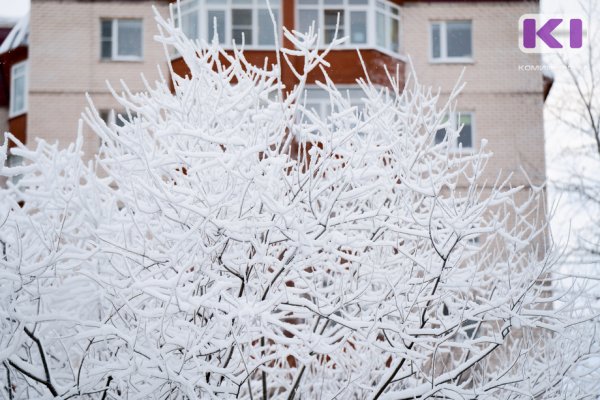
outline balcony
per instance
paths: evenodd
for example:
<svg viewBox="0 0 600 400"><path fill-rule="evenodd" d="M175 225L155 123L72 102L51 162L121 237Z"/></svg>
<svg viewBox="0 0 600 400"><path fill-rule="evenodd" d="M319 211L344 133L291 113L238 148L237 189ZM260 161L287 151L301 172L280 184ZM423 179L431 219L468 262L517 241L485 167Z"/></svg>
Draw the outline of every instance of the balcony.
<svg viewBox="0 0 600 400"><path fill-rule="evenodd" d="M346 42L330 54L327 60L332 64L333 78L335 83L352 84L364 73L355 49L359 49L374 82L387 83L384 65L393 72L399 64L403 71L405 58L403 54L402 41L401 7L391 1L383 0L270 0L275 27L266 0L183 0L175 14L179 16L176 22L188 37L207 42L216 40L226 49L243 46L248 60L264 66L265 57L275 62L276 41L286 47L292 46L283 38L282 27L306 33L313 23L319 34L319 48L325 48L333 39L337 31L338 37L347 37ZM176 72L185 73L187 68L179 58L172 61ZM284 76L286 83L293 84L293 78ZM319 80L319 72L309 80Z"/></svg>

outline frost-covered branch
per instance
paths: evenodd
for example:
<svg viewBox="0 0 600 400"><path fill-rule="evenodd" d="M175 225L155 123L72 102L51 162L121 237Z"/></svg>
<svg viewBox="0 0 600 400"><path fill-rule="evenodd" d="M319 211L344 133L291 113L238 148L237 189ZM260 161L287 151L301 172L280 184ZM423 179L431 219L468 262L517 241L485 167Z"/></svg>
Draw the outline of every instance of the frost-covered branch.
<svg viewBox="0 0 600 400"><path fill-rule="evenodd" d="M364 91L360 111L327 76L327 56L340 42L319 51L315 33L284 32L294 48L281 50L281 62L294 66L299 85L284 88L280 78L281 65L252 66L239 48L227 52L217 45L190 41L170 21L157 16L162 44L177 51L189 67L191 74L147 83L143 92L111 88L126 117L120 125L103 122L91 101L82 119L101 138L101 147L91 162L82 159L82 137L64 149L40 140L32 149L7 136L15 145L10 151L26 160L21 167L2 166L0 173L11 180L0 191L0 238L5 248L0 264L0 362L10 367L9 393L15 398L149 398L336 399L465 398L469 399L574 398L586 395L577 383L588 379L597 390L598 379L590 357L598 353L595 308L578 300L580 279L565 291L557 274L546 227L543 187L511 187L511 176L489 183L481 178L490 155L483 141L476 152L455 152L452 145L460 132L443 119L454 108L459 84L446 104L413 77L406 82L390 72L388 87L373 86L366 77L356 83ZM328 96L330 113L323 117L307 106L307 76L318 69L326 75L318 85ZM437 130L446 128L446 138L436 141ZM24 326L35 326L35 335L24 330Z"/></svg>

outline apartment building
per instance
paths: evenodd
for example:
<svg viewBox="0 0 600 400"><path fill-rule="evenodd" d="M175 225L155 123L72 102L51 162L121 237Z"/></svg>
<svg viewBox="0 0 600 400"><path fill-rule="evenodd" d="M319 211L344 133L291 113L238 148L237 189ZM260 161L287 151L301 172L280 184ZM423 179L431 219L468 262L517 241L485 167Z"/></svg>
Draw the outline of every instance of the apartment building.
<svg viewBox="0 0 600 400"><path fill-rule="evenodd" d="M457 112L448 116L450 123L464 126L456 145L456 151L476 151L484 137L495 155L487 169L492 182L500 170L507 173L525 170L534 184L541 184L545 179L543 104L551 83L539 70L524 70L521 66L542 65L540 55L521 53L518 45L519 37L518 22L521 15L539 12L539 3L535 1L512 0L283 0L270 2L278 24L304 33L314 21L321 34L320 43L323 47L332 40L337 26L339 36L347 36L347 42L328 56L331 67L328 72L335 83L347 90L353 102L360 104L361 91L356 84L356 79L365 75L356 48L360 49L372 82L381 85L389 85L386 69L407 78L409 55L420 82L441 89L442 98L447 97L464 69L464 81L468 83L460 98ZM246 59L262 66L266 58L275 63L275 38L272 32L272 23L264 0L182 0L181 5L181 26L188 36L210 41L217 32L219 42L225 47L244 44ZM327 111L327 98L313 83L323 78L317 72L309 76L309 104L324 115ZM293 85L296 77L284 66L282 76L285 85ZM181 59L173 59L175 72L185 74L188 68ZM513 179L514 184L529 184L522 173ZM283 36L279 28L280 42L285 46L291 45ZM437 135L437 140L442 140L445 133L442 129Z"/></svg>
<svg viewBox="0 0 600 400"><path fill-rule="evenodd" d="M465 125L455 146L457 151L476 151L484 137L495 155L488 168L491 180L501 170L508 172L524 168L536 184L545 180L543 104L550 83L539 70L522 70L521 65L541 65L540 55L523 53L518 49L520 15L538 12L539 2L523 0L272 0L270 4L277 24L274 30L266 0L182 0L180 25L189 37L211 41L217 33L219 42L226 48L243 42L247 59L263 66L265 58L276 62L275 38L288 48L292 44L283 37L282 26L304 32L314 21L321 34L321 47L330 42L338 28L338 35L348 37L347 42L328 56L330 76L337 85L347 90L353 102L360 104L361 93L355 81L364 73L356 49L360 50L372 81L380 86L389 84L385 70L396 72L405 79L408 71L409 56L421 82L441 89L442 97L447 96L464 68L467 85L461 96L457 112L448 116L450 123ZM140 71L151 81L158 76L157 65L167 71L164 50L152 38L157 33L151 6L155 5L164 16L168 13L169 0L110 1L78 0L32 0L27 42L12 47L8 53L21 49L19 61L9 63L11 70L7 78L13 91L20 90L24 93L11 93L15 108L9 114L8 124L13 133L30 143L37 137L66 144L74 139L79 117L86 104L85 93L89 93L106 119L119 123L119 119L112 111L116 106L106 86L107 80L116 86L122 78L132 90L143 90ZM323 114L327 114L327 100L313 82L322 79L319 71L309 77L309 105ZM171 60L176 73L185 74L189 70L180 57ZM92 155L98 143L88 131L85 151ZM296 82L291 71L284 69L282 75L285 84L291 86ZM515 183L528 183L522 178L515 178ZM439 131L437 136L440 141L445 132Z"/></svg>
<svg viewBox="0 0 600 400"><path fill-rule="evenodd" d="M133 91L143 90L142 72L151 82L159 77L157 68L162 67L167 72L164 49L153 40L158 31L154 21L153 6L166 15L169 1L161 0L99 1L85 0L32 0L30 12L15 29L25 33L14 33L13 37L25 38L4 47L0 59L5 60L6 78L9 83L11 103L9 107L7 126L11 132L21 140L33 145L35 137L65 145L75 139L80 115L87 105L86 92L91 96L96 106L110 118L109 111L117 107L107 86L107 80L117 89L122 78ZM85 134L85 152L90 155L98 148L98 140L86 129Z"/></svg>

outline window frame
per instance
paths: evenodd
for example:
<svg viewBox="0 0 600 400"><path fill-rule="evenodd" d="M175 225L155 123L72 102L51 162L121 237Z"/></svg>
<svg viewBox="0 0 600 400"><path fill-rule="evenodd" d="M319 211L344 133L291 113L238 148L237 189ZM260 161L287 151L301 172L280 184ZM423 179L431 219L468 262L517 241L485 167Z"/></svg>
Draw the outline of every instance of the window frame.
<svg viewBox="0 0 600 400"><path fill-rule="evenodd" d="M306 98L306 107L309 111L316 112L317 115L324 120L327 120L328 116L328 112L327 108L330 104L330 98L327 91L315 84L310 84L305 86ZM357 85L337 85L336 87L341 94L346 98L348 94L351 107L359 107L364 106L364 99L366 95L361 87Z"/></svg>
<svg viewBox="0 0 600 400"><path fill-rule="evenodd" d="M13 118L27 113L28 109L28 77L29 67L28 62L29 61L25 60L14 64L11 66L10 73L10 83L9 106L9 118ZM16 92L15 89L15 83L18 78L24 78L23 91L23 107L20 109L14 109ZM16 69L23 67L22 72L17 73Z"/></svg>
<svg viewBox="0 0 600 400"><path fill-rule="evenodd" d="M433 64L454 63L474 63L474 38L473 19L457 19L455 20L431 20L429 23L429 62ZM471 33L470 37L471 41L470 40L471 55L466 57L452 57L448 56L447 45L447 24L454 22L469 22ZM433 26L438 25L440 29L440 57L434 57L433 50Z"/></svg>
<svg viewBox="0 0 600 400"><path fill-rule="evenodd" d="M144 18L104 18L100 18L100 60L103 61L134 62L139 62L144 60ZM123 55L119 55L118 40L119 29L118 25L119 21L138 21L140 24L140 56ZM104 57L103 52L103 47L102 45L105 38L102 33L102 27L103 23L108 21L111 21L111 53L110 57Z"/></svg>
<svg viewBox="0 0 600 400"><path fill-rule="evenodd" d="M276 42L282 43L283 21L281 2L279 1L275 4L271 4L272 11L277 12L277 35L273 44L259 44L260 36L259 11L264 10L269 10L265 2L261 0L248 0L248 4L234 4L232 0L224 0L218 4L213 4L209 3L205 0L187 0L190 2L181 4L179 10L182 10L180 17L177 8L173 9L176 21L176 26L182 29L181 23L188 14L195 14L198 22L198 27L197 38L204 40L208 43L212 42L212 33L209 38L206 29L210 26L213 30L212 23L207 16L210 11L224 11L225 15L225 38L219 38L220 45L225 49L233 49L233 10L251 10L252 20L251 28L252 32L252 43L244 42L244 49L259 50L263 50L274 49ZM239 48L243 44L235 42L235 46ZM186 7L186 11L181 9Z"/></svg>
<svg viewBox="0 0 600 400"><path fill-rule="evenodd" d="M373 42L378 49L385 49L385 51L395 54L395 52L389 48L389 31L386 29L389 27L391 19L397 19L399 27L398 30L398 53L403 53L403 27L404 25L402 17L403 13L400 7L388 1L376 0L374 15L371 24L374 30ZM385 42L382 46L377 43L377 17L379 13L385 17ZM396 9L396 15L391 10Z"/></svg>
<svg viewBox="0 0 600 400"><path fill-rule="evenodd" d="M100 117L104 123L108 126L114 126L118 128L122 128L126 123L130 123L138 116L134 113L129 112L125 110L118 112L114 109L99 109L98 112ZM131 113L131 117L129 114Z"/></svg>
<svg viewBox="0 0 600 400"><path fill-rule="evenodd" d="M461 116L467 115L470 117L471 133L471 147L460 146L459 142L460 132L456 139L453 143L449 143L449 148L454 152L470 153L476 150L476 144L475 140L476 136L475 123L475 111L455 111L448 114L448 120L443 124L448 124L458 130L459 124L459 120ZM436 145L440 143L435 142L435 133L434 135L434 141ZM444 128L438 128L441 129L446 129Z"/></svg>
<svg viewBox="0 0 600 400"><path fill-rule="evenodd" d="M403 53L403 15L401 7L387 0L367 0L366 4L350 4L349 0L341 0L341 4L325 4L323 0L316 0L318 4L295 4L295 17L294 26L296 30L300 29L300 10L316 10L319 20L315 21L317 29L320 29L320 40L318 44L319 47L324 47L328 45L325 41L325 35L324 16L325 10L331 10L340 9L344 11L344 24L340 26L344 33L342 37L347 36L349 39L337 48L344 49L375 49L399 59L404 60ZM392 18L397 20L398 24L398 48L396 51L392 50L387 46L389 37L389 33L386 29L385 36L386 44L380 46L377 42L377 14L382 14L387 22L384 27L390 26L389 20ZM351 12L364 12L366 16L366 37L364 43L352 43L351 18ZM392 11L395 10L396 14Z"/></svg>

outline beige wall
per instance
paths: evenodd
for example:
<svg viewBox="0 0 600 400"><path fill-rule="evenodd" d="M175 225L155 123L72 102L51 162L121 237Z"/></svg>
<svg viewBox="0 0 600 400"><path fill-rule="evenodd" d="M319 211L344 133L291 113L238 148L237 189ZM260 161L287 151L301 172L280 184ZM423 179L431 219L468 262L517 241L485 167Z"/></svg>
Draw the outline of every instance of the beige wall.
<svg viewBox="0 0 600 400"><path fill-rule="evenodd" d="M152 38L158 34L151 5L156 5L164 17L167 13L165 2L146 1L136 2L123 1L91 2L32 0L31 12L29 57L30 63L29 107L28 116L28 136L30 144L34 136L60 142L63 147L75 139L79 117L86 106L85 92L90 93L98 108L112 108L117 106L111 99L105 81L109 81L117 89L121 78L134 91L144 90L140 75L142 71L151 83L158 78L158 65L166 74L167 68L163 47ZM143 62L100 61L100 18L143 18ZM98 142L88 130L86 134L86 155L95 150Z"/></svg>
<svg viewBox="0 0 600 400"><path fill-rule="evenodd" d="M414 65L419 81L440 89L446 95L453 87L461 73L465 69L463 80L466 86L458 102L457 111L471 111L475 113L474 132L476 146L484 138L488 140L488 147L495 155L487 169L489 180L493 180L500 170L505 172L518 171L520 166L524 167L537 184L545 179L543 117L543 80L541 71L519 71L519 65L541 65L540 55L522 53L518 47L518 23L520 15L538 12L539 4L535 2L503 2L489 3L475 2L443 4L423 2L413 3L407 2L403 8L403 24L404 46ZM473 62L456 64L447 63L439 64L431 63L429 58L430 40L429 26L431 21L450 20L466 19L472 20L473 38ZM516 178L514 183L524 183L524 178Z"/></svg>
<svg viewBox="0 0 600 400"><path fill-rule="evenodd" d="M491 182L501 170L505 172L518 171L522 165L538 183L545 178L543 121L542 76L540 71L519 71L519 65L539 65L541 61L539 55L525 54L518 49L518 19L523 14L538 11L537 2L509 2L485 3L481 2L451 3L408 2L402 7L403 19L403 45L413 62L420 81L448 93L465 67L464 80L467 84L459 101L458 111L474 111L475 144L485 137L495 156L488 166L488 178ZM116 107L106 88L107 79L116 87L122 77L133 91L143 89L139 72L144 72L150 81L157 78L157 64L166 72L163 49L153 38L157 31L152 12L152 1L134 2L91 2L32 0L30 54L30 89L28 123L28 136L58 140L64 145L74 140L80 114L86 106L85 92L89 92L100 110ZM144 21L144 62L120 62L100 61L100 19L112 17L142 17ZM434 64L429 61L429 24L431 20L469 19L473 21L473 64ZM91 155L98 143L88 130L86 153ZM161 13L166 16L167 6L162 2L157 4ZM524 183L523 178L517 178L514 183Z"/></svg>

